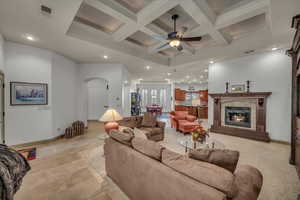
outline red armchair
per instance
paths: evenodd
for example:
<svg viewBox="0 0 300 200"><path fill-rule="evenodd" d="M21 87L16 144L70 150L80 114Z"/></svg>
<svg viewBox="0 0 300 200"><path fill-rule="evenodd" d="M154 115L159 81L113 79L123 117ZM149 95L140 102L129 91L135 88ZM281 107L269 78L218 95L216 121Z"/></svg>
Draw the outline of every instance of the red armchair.
<svg viewBox="0 0 300 200"><path fill-rule="evenodd" d="M188 114L188 111L172 111L170 114L171 126L172 128L176 128L177 131L180 131L184 133L189 133L191 132L200 126L200 124L195 120L197 119L195 116L191 115Z"/></svg>

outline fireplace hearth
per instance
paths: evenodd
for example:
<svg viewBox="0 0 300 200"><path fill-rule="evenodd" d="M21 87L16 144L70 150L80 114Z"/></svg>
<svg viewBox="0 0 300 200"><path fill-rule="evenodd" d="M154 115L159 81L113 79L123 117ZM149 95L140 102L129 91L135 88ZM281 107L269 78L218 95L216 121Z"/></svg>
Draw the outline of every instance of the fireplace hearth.
<svg viewBox="0 0 300 200"><path fill-rule="evenodd" d="M236 107L226 106L225 109L225 125L235 126L240 127L251 128L251 108L249 107Z"/></svg>

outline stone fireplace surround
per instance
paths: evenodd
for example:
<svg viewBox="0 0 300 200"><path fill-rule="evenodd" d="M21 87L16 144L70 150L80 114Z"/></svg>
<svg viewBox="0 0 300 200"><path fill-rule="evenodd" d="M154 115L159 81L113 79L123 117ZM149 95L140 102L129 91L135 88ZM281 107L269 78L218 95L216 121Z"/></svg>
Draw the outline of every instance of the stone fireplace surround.
<svg viewBox="0 0 300 200"><path fill-rule="evenodd" d="M266 131L266 104L267 98L272 92L257 92L253 93L249 92L250 93L229 93L209 94L213 99L214 102L213 107L214 118L213 119L213 124L211 128L212 132L241 137L268 142L270 141L269 135ZM238 107L247 107L251 108L251 126L250 128L231 125L225 125L225 106Z"/></svg>

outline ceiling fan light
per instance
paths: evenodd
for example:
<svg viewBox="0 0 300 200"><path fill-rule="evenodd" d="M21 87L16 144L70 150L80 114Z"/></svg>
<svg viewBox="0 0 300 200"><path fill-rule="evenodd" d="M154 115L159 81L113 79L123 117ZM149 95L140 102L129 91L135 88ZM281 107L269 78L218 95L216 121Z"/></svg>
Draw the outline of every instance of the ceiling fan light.
<svg viewBox="0 0 300 200"><path fill-rule="evenodd" d="M169 45L172 47L178 47L180 45L180 41L177 39L173 39L175 40L170 41Z"/></svg>

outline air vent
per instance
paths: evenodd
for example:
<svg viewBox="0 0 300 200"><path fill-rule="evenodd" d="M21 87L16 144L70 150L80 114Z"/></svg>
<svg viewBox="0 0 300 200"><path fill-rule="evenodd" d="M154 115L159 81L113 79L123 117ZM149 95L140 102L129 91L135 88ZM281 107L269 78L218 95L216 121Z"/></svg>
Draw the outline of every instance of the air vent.
<svg viewBox="0 0 300 200"><path fill-rule="evenodd" d="M246 54L250 54L256 51L254 50L250 50L243 52Z"/></svg>
<svg viewBox="0 0 300 200"><path fill-rule="evenodd" d="M52 11L52 9L44 5L41 5L41 12L44 14L51 15Z"/></svg>

